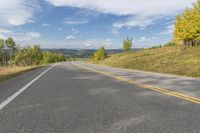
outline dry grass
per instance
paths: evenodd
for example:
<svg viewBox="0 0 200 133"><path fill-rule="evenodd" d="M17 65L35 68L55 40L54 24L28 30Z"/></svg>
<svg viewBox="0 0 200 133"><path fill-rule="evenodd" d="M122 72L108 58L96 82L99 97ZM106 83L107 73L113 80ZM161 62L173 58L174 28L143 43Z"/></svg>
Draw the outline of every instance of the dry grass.
<svg viewBox="0 0 200 133"><path fill-rule="evenodd" d="M26 67L0 67L0 81L2 81L16 76L28 71L38 68L40 66L30 66Z"/></svg>
<svg viewBox="0 0 200 133"><path fill-rule="evenodd" d="M124 68L140 70L147 71L157 72L162 73L166 73L180 75L195 77L200 77L200 47L194 47L186 48L186 49L180 46L175 46L171 47L167 47L155 49L148 49L136 52L131 52L116 54L112 55L111 57L104 60L100 62L97 62L100 64L117 67Z"/></svg>

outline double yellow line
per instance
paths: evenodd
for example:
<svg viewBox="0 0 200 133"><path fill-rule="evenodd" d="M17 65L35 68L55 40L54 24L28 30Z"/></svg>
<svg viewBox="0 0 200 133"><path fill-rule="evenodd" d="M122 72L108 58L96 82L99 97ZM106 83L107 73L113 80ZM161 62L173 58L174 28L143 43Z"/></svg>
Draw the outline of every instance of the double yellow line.
<svg viewBox="0 0 200 133"><path fill-rule="evenodd" d="M181 99L188 101L193 103L200 104L200 99L198 98L193 97L180 93L173 91L168 90L164 88L156 87L151 85L145 84L141 82L129 79L121 76L117 76L107 72L104 72L92 69L93 68L86 67L78 64L72 63L74 65L87 70L94 72L111 77L117 80L125 82L139 86L143 88L151 90L162 93L168 95Z"/></svg>

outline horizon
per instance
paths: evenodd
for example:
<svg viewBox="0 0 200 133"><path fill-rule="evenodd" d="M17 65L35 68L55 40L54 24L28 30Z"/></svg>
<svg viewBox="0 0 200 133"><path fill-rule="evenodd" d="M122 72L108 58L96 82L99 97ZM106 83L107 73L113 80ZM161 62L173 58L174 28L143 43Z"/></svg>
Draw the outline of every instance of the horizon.
<svg viewBox="0 0 200 133"><path fill-rule="evenodd" d="M186 8L190 8L196 0L173 0L164 1L156 0L147 1L143 0L134 0L125 2L121 0L112 1L100 0L95 1L87 0L36 0L32 1L24 0L9 0L5 1L0 1L0 38L4 39L8 37L13 37L17 44L20 44L24 46L28 45L39 44L43 49L47 48L52 49L97 49L103 45L106 49L122 49L122 41L126 36L133 38L134 41L133 48L147 48L158 45L161 45L172 40L172 34L174 26L175 16L181 13Z"/></svg>

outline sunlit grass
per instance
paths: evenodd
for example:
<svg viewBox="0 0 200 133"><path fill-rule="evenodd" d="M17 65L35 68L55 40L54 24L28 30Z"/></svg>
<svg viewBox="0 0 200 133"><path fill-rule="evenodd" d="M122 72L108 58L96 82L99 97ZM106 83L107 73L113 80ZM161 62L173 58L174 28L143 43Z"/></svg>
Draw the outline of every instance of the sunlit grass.
<svg viewBox="0 0 200 133"><path fill-rule="evenodd" d="M155 49L146 49L141 51L135 52L131 52L115 54L108 58L98 63L100 64L117 67L124 68L140 70L156 72L173 74L189 76L196 77L200 77L200 47L193 47L185 48L182 46L174 46L170 47L167 47Z"/></svg>
<svg viewBox="0 0 200 133"><path fill-rule="evenodd" d="M2 81L13 77L28 71L38 68L40 66L29 66L25 67L0 67L0 81Z"/></svg>

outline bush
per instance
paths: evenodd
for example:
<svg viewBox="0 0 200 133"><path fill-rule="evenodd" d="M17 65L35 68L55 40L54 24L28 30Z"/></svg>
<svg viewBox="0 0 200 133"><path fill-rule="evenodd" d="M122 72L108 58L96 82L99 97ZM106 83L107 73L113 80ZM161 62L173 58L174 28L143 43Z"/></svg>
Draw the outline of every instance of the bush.
<svg viewBox="0 0 200 133"><path fill-rule="evenodd" d="M15 54L14 63L16 65L20 65L18 66L22 65L24 66L33 65L37 65L41 64L42 58L42 52L39 45L35 45L32 47L26 47L20 50Z"/></svg>
<svg viewBox="0 0 200 133"><path fill-rule="evenodd" d="M35 45L32 47L25 47L17 52L15 55L14 62L15 65L20 66L26 66L35 65L39 65L43 63L52 63L65 61L66 59L64 55L64 54L57 53L53 52L42 52L42 51L39 45Z"/></svg>
<svg viewBox="0 0 200 133"><path fill-rule="evenodd" d="M173 46L177 45L173 42L169 42L163 45L165 47Z"/></svg>
<svg viewBox="0 0 200 133"><path fill-rule="evenodd" d="M159 46L154 46L148 49L153 49L162 48L162 45L157 45Z"/></svg>
<svg viewBox="0 0 200 133"><path fill-rule="evenodd" d="M96 51L98 52L95 52L93 56L93 60L96 61L102 60L108 57L108 55L104 47L101 47L101 48Z"/></svg>

